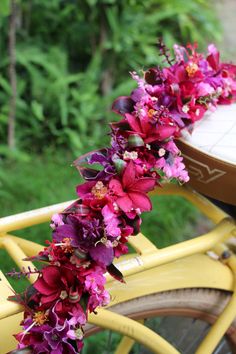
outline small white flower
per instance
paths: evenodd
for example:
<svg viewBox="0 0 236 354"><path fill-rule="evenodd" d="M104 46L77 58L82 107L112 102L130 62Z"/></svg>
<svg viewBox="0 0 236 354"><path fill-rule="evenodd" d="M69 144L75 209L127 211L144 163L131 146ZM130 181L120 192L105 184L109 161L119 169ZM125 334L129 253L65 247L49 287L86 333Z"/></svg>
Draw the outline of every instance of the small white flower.
<svg viewBox="0 0 236 354"><path fill-rule="evenodd" d="M138 153L135 151L130 152L126 151L125 151L123 155L124 160L136 160L138 157Z"/></svg>
<svg viewBox="0 0 236 354"><path fill-rule="evenodd" d="M114 202L113 205L115 211L118 211L119 209L119 208L116 202Z"/></svg>
<svg viewBox="0 0 236 354"><path fill-rule="evenodd" d="M157 102L158 100L158 98L154 96L152 96L151 99L153 102Z"/></svg>
<svg viewBox="0 0 236 354"><path fill-rule="evenodd" d="M158 151L159 156L161 157L165 155L166 151L164 148L160 148Z"/></svg>
<svg viewBox="0 0 236 354"><path fill-rule="evenodd" d="M184 105L182 108L182 110L184 113L188 113L189 109L189 106L188 105Z"/></svg>

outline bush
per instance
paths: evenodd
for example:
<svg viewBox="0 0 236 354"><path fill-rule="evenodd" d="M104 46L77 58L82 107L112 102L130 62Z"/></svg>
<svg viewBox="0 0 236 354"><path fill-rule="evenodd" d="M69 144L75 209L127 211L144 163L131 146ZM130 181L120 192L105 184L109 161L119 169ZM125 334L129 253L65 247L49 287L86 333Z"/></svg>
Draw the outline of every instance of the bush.
<svg viewBox="0 0 236 354"><path fill-rule="evenodd" d="M219 39L219 33L211 2L204 0L145 0L129 0L125 1L111 0L34 0L28 1L18 0L16 17L17 28L16 65L17 76L16 129L17 147L26 151L33 150L40 151L50 144L55 147L62 146L69 147L77 154L103 144L106 140L103 134L109 132L106 123L114 118L109 111L113 99L119 95L128 94L134 85L128 74L129 71L142 69L160 63L156 47L157 38L161 35L168 46L172 46L174 42L185 43L189 41L198 41L201 47L209 40ZM0 49L2 54L0 65L1 70L0 81L0 153L6 154L8 116L9 112L9 97L11 89L8 79L8 71L9 59L6 45L8 33L8 18L3 16L7 14L10 0L2 0L1 5L2 15L0 27L3 33Z"/></svg>

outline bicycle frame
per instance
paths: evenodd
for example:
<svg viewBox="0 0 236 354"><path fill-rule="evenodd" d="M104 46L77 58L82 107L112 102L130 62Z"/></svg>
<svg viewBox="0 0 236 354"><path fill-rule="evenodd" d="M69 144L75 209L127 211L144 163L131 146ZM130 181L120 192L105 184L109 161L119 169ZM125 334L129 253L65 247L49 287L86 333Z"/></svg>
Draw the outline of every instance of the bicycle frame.
<svg viewBox="0 0 236 354"><path fill-rule="evenodd" d="M157 334L147 328L141 323L109 311L109 307L147 294L175 289L200 287L221 289L232 292L231 299L197 350L196 354L212 353L214 349L232 322L236 314L236 257L231 253L223 242L229 238L236 235L236 228L233 220L225 213L197 193L185 188L174 185L168 185L152 194L176 194L185 197L198 207L204 214L216 224L213 230L199 237L160 249L156 248L142 233L135 237L130 237L129 243L135 249L136 254L123 257L115 263L125 277L127 285L112 280L111 276L107 275L107 288L111 294L112 301L106 309L98 309L98 315L90 314L89 323L103 328L107 328L121 333L125 336L118 347L115 354L128 354L135 340L144 345L154 353L167 354L175 354L179 353L175 348ZM74 201L70 201L52 206L0 219L0 247L4 247L19 267L33 266L31 262L21 260L27 256L32 256L38 253L43 247L30 241L13 236L10 232L48 221L54 213L62 211ZM0 324L3 338L7 339L0 350L0 354L4 353L16 347L16 342L9 332L16 333L20 330L19 326L22 308L18 305L5 300L7 296L13 293L5 277L1 274L0 291ZM204 253L211 249L218 255L220 260L224 259L224 263L214 260ZM199 266L203 266L204 272L199 272ZM29 281L34 282L34 276ZM222 254L228 256L222 258Z"/></svg>

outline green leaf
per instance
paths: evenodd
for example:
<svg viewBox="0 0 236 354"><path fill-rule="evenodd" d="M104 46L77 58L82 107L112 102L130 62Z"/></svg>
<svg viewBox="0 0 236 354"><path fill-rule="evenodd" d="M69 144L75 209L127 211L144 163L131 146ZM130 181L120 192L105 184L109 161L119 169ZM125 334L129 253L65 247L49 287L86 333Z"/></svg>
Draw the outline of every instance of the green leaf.
<svg viewBox="0 0 236 354"><path fill-rule="evenodd" d="M92 7L96 5L98 0L87 0L88 5Z"/></svg>
<svg viewBox="0 0 236 354"><path fill-rule="evenodd" d="M43 121L44 120L43 107L41 104L34 100L34 101L31 102L31 105L32 111L35 116L39 121Z"/></svg>
<svg viewBox="0 0 236 354"><path fill-rule="evenodd" d="M11 88L9 82L4 78L0 75L0 85L8 95L11 95Z"/></svg>
<svg viewBox="0 0 236 354"><path fill-rule="evenodd" d="M73 130L69 128L67 128L66 127L65 132L67 135L73 148L77 150L81 151L81 150L83 146L82 142L78 133L78 132Z"/></svg>
<svg viewBox="0 0 236 354"><path fill-rule="evenodd" d="M10 0L1 0L0 3L0 15L4 16L8 16L10 13Z"/></svg>

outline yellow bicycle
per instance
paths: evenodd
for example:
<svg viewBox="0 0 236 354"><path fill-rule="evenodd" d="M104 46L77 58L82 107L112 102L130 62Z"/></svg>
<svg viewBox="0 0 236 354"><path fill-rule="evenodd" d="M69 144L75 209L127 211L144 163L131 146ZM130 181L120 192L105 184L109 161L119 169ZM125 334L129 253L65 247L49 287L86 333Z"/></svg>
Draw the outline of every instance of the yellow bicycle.
<svg viewBox="0 0 236 354"><path fill-rule="evenodd" d="M234 219L204 197L188 187L182 187L172 184L168 184L163 188L156 189L153 194L179 195L189 200L209 219L213 222L214 226L208 233L180 243L159 249L142 234L130 238L129 242L136 252L122 257L115 264L125 277L126 284L117 282L107 274L107 288L111 295L112 300L108 306L89 316L89 323L85 327L85 335L90 336L104 328L123 334L114 354L123 354L134 353L135 343L139 344L139 353L180 354L221 354L236 353L236 281L236 256L232 250L232 240L236 235L236 228ZM193 142L185 140L180 141L182 151L195 189L207 195L232 204L236 204L235 181L235 160L229 163L217 158L207 151L203 151ZM37 254L43 247L26 239L12 235L13 231L49 221L54 213L59 213L74 201L67 202L7 217L0 219L0 247L4 248L19 267L33 267L32 263L22 259ZM1 272L0 291L0 327L1 333L0 354L3 354L15 348L17 343L12 335L20 331L19 324L22 317L22 309L20 305L6 300L12 293L10 285ZM235 119L230 111L236 112L236 104L229 109L228 121L232 126L230 130L225 124L227 116L225 109L219 110L219 124L214 124L219 127L223 138L234 143L234 139L229 138L235 127ZM220 122L224 113L223 129ZM27 349L22 349L21 354L27 354ZM30 279L32 283L36 280L33 275ZM198 135L198 127L194 131Z"/></svg>
<svg viewBox="0 0 236 354"><path fill-rule="evenodd" d="M210 232L190 240L158 250L144 235L140 234L134 238L130 238L130 243L137 253L120 258L116 264L125 276L126 284L119 283L107 276L107 287L113 299L106 309L99 309L98 314L89 315L89 323L85 328L86 337L102 329L108 329L120 333L124 336L116 349L115 354L129 354L136 341L154 353L169 354L186 353L184 345L190 348L189 353L205 354L214 352L215 348L220 345L226 351L218 351L214 353L235 353L236 343L236 322L233 322L236 312L236 286L235 282L236 268L236 257L227 245L227 241L236 235L236 228L233 220L224 212L197 193L189 189L170 184L161 189L161 194L177 194L186 198L198 207L208 218L214 222L215 226ZM43 247L28 240L13 236L11 232L50 220L52 214L61 211L69 205L72 201L3 218L0 222L0 244L20 267L33 264L21 260L27 256L33 256ZM173 316L188 318L199 322L208 323L212 325L204 339L191 337L189 331L179 348L175 346L163 337L163 326L159 325L160 331L156 333L145 325L146 321L152 322L151 318L173 318ZM7 296L12 294L9 283L1 272L0 293L0 324L1 332L0 353L3 354L15 348L17 343L11 335L19 331L19 325L22 314L20 305L6 301ZM205 253L209 250L213 251L214 258ZM160 189L154 193L160 193ZM34 281L33 277L29 280Z"/></svg>

